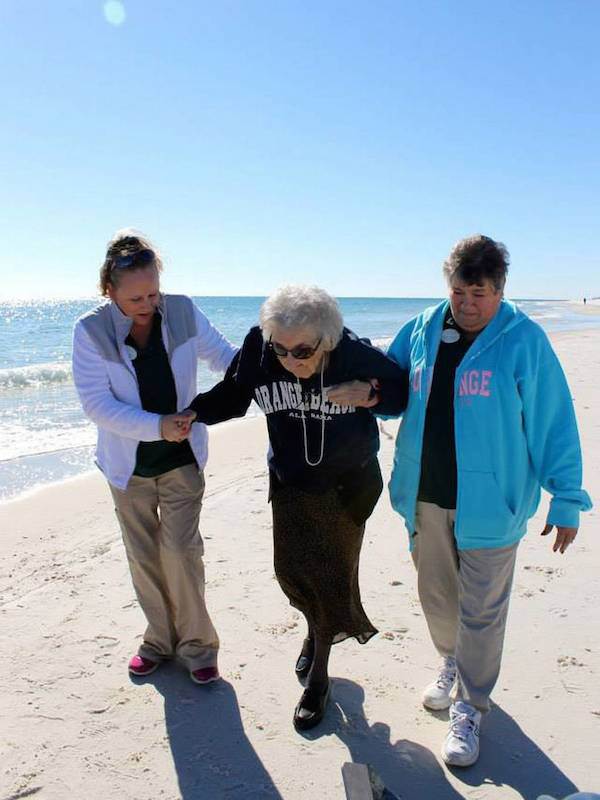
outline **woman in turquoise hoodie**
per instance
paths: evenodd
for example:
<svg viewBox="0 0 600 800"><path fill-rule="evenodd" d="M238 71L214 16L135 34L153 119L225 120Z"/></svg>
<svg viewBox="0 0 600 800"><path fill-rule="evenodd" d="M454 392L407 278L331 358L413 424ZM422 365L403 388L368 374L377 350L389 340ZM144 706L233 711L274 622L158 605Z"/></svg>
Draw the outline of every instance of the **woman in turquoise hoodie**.
<svg viewBox="0 0 600 800"><path fill-rule="evenodd" d="M450 299L427 309L400 329L387 354L410 372L409 402L399 429L389 490L393 507L404 519L417 572L419 595L434 645L444 660L439 675L423 694L424 705L435 710L450 706L450 730L441 751L446 763L466 767L478 758L480 716L489 709L489 696L499 674L505 623L518 543L539 503L541 486L552 496L544 534L557 527L554 549L563 553L577 534L580 511L591 508L590 498L581 488L582 468L579 440L571 395L560 365L543 330L503 296L509 256L504 246L482 235L459 241L443 266L450 290ZM449 695L456 684L454 703Z"/></svg>

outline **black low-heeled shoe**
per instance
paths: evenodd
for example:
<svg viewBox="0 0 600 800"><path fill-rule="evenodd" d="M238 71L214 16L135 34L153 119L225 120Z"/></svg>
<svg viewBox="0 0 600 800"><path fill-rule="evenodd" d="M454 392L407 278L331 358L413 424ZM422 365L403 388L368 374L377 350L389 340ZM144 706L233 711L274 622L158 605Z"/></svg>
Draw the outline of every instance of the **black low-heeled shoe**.
<svg viewBox="0 0 600 800"><path fill-rule="evenodd" d="M325 689L317 689L310 687L305 689L295 709L293 719L293 723L296 730L301 731L309 730L320 723L325 713L330 693L330 682L328 681Z"/></svg>
<svg viewBox="0 0 600 800"><path fill-rule="evenodd" d="M313 661L314 651L310 651L310 655L305 651L310 649L308 648L306 643L311 641L305 638L302 650L297 660L295 667L295 673L298 680L302 683L305 681L312 666Z"/></svg>

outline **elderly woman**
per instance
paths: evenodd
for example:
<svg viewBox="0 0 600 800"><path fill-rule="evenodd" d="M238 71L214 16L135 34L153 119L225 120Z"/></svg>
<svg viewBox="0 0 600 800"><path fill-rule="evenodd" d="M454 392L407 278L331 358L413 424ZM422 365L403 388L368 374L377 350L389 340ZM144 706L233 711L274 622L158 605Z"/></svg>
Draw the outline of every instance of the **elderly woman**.
<svg viewBox="0 0 600 800"><path fill-rule="evenodd" d="M203 684L218 679L217 656L219 641L205 605L204 588L203 543L197 526L204 488L203 469L207 459L207 431L204 425L195 425L188 442L189 422L173 413L190 402L196 392L197 360L202 359L215 371L225 371L236 350L186 296L160 294L159 276L163 261L147 238L129 231L121 231L110 241L100 273L100 289L109 300L80 318L74 327L73 376L85 414L98 425L97 463L109 483L122 533L137 597L148 623L142 644L129 663L129 672L140 677L151 674L163 660L176 656L186 665L194 682Z"/></svg>
<svg viewBox="0 0 600 800"><path fill-rule="evenodd" d="M189 405L199 421L209 424L245 414L253 398L266 414L271 447L269 455L270 497L272 503L275 571L279 584L289 600L306 618L309 631L296 665L297 676L307 684L294 713L294 726L300 730L311 728L322 720L329 694L328 663L331 645L352 636L364 644L377 632L362 607L358 582L359 557L366 519L370 516L383 487L377 456L379 445L378 427L369 407L388 413L400 413L407 399L407 374L377 349L345 328L335 299L317 287L285 286L269 297L260 310L260 327L252 328L222 382L198 397ZM353 398L352 406L335 402L340 397Z"/></svg>

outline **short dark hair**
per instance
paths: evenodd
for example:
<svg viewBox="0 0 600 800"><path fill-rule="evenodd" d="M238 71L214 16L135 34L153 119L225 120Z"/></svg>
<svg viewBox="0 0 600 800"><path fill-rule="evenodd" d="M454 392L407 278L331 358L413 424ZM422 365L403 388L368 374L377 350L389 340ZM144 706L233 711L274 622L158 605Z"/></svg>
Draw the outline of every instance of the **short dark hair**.
<svg viewBox="0 0 600 800"><path fill-rule="evenodd" d="M150 240L143 234L131 228L118 230L108 244L105 259L100 269L100 277L99 286L102 296L108 296L109 286L117 287L122 270L114 269L115 259L120 256L133 255L144 250L150 250L154 255L153 263L160 274L163 267L161 256ZM144 262L143 267L133 266L128 269L131 271L153 265Z"/></svg>
<svg viewBox="0 0 600 800"><path fill-rule="evenodd" d="M491 281L496 291L502 291L505 285L509 261L509 254L505 245L486 236L478 234L464 238L455 244L443 266L443 272L449 284L454 277L468 285L482 285L487 280Z"/></svg>

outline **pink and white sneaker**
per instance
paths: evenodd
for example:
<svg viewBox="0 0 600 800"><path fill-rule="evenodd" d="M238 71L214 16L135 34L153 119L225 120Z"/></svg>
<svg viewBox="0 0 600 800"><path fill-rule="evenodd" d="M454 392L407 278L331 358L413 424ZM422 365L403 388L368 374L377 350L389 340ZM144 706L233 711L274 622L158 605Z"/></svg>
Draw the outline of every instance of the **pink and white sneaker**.
<svg viewBox="0 0 600 800"><path fill-rule="evenodd" d="M128 669L131 674L142 677L150 674L156 670L159 666L160 663L136 654L129 660Z"/></svg>
<svg viewBox="0 0 600 800"><path fill-rule="evenodd" d="M190 671L190 677L192 681L200 685L204 685L220 680L220 675L217 666L211 666Z"/></svg>

